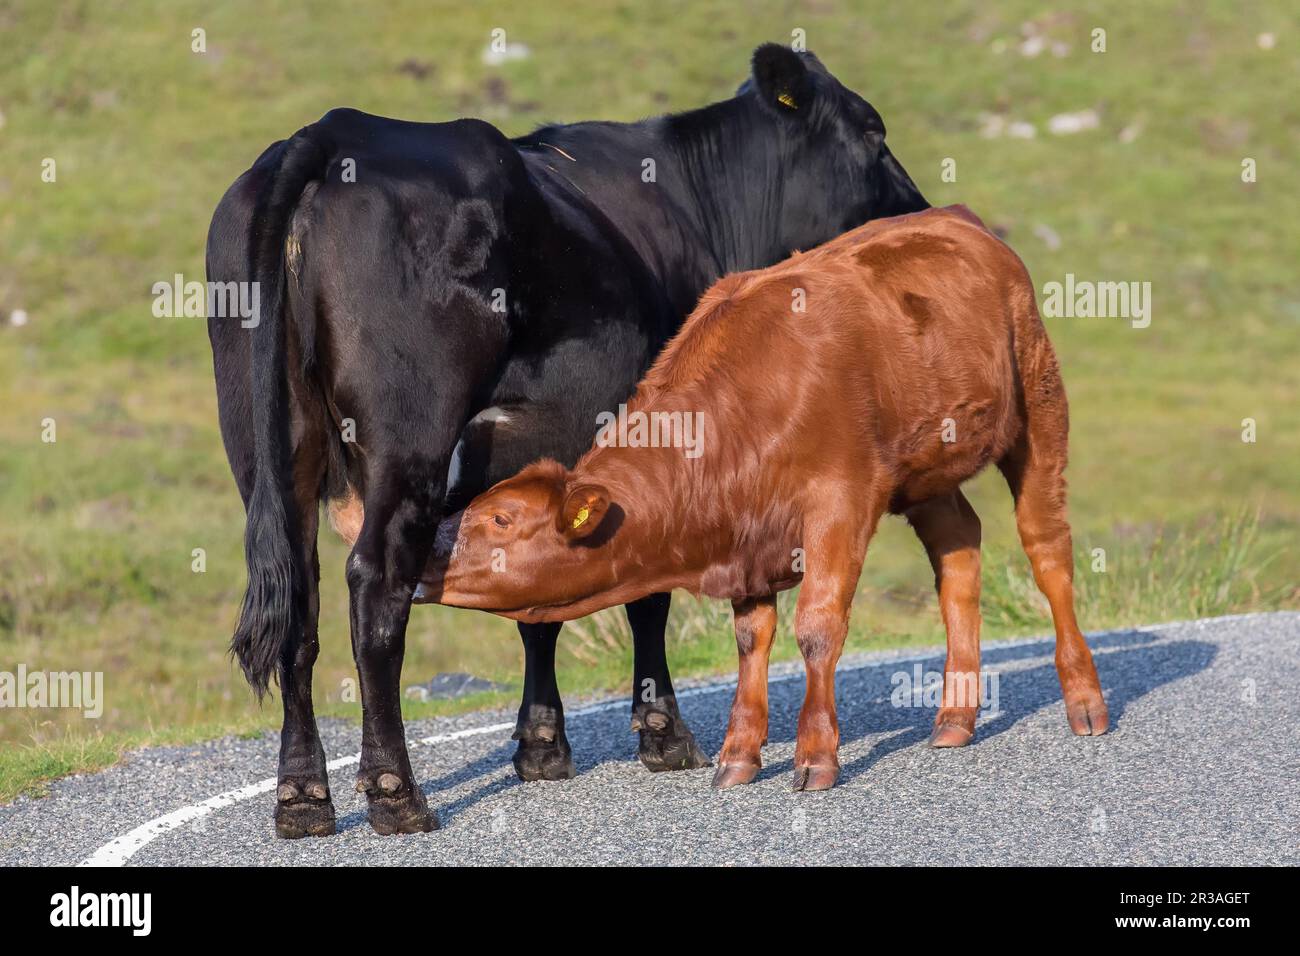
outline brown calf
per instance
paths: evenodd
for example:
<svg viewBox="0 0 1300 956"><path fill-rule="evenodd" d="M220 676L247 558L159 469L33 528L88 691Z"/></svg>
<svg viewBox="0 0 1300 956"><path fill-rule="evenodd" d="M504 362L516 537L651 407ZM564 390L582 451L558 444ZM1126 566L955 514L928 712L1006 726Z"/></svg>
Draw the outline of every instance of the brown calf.
<svg viewBox="0 0 1300 956"><path fill-rule="evenodd" d="M714 785L724 787L753 780L767 735L767 662L776 623L775 594L802 581L794 626L808 676L795 753L795 789L826 789L838 775L834 673L867 545L882 514L904 514L930 556L948 638L944 699L931 740L936 747L960 746L972 739L978 706L979 663L980 521L959 487L991 462L1001 469L1012 491L1021 540L1055 620L1058 670L1071 729L1081 735L1104 733L1109 720L1090 653L1073 615L1073 551L1066 513L1067 403L1055 356L1037 312L1031 281L1019 259L963 207L952 207L872 223L769 269L725 277L709 291L643 381L627 412L703 414L702 452L694 457L677 447L598 446L570 470L542 461L492 488L440 527L438 548L417 599L482 609L523 621L568 620L656 592L679 588L733 601L741 673Z"/></svg>

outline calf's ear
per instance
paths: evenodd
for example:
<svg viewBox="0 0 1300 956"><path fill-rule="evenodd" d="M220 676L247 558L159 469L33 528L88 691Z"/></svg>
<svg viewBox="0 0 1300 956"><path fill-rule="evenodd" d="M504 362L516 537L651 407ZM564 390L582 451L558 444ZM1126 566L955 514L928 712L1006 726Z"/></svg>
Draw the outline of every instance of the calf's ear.
<svg viewBox="0 0 1300 956"><path fill-rule="evenodd" d="M771 109L791 116L806 115L812 106L813 86L812 79L802 58L790 48L774 43L768 43L760 46L755 50L752 61L753 80L761 101Z"/></svg>
<svg viewBox="0 0 1300 956"><path fill-rule="evenodd" d="M571 540L585 538L597 529L609 508L608 493L604 487L594 484L582 484L571 489L566 496L557 518L557 530L565 537Z"/></svg>

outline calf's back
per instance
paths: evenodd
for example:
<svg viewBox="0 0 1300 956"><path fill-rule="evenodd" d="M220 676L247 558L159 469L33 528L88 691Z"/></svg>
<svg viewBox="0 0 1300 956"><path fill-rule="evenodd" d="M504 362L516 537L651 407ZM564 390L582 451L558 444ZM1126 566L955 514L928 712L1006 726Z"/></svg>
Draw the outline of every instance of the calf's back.
<svg viewBox="0 0 1300 956"><path fill-rule="evenodd" d="M720 456L723 472L746 472L743 459L760 457L768 498L816 483L843 483L885 491L892 511L949 491L1009 450L1025 424L1022 391L1026 366L1055 375L1055 363L1035 308L1032 285L1020 260L967 211L956 206L871 223L769 269L726 277L712 288L645 379L634 407L662 410L705 410L709 423L707 457Z"/></svg>

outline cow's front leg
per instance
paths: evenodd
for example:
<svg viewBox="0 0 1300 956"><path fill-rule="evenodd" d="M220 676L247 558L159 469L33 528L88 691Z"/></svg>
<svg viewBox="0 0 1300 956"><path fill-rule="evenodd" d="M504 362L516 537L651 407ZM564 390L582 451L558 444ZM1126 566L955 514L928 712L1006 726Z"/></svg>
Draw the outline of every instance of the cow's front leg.
<svg viewBox="0 0 1300 956"><path fill-rule="evenodd" d="M670 606L670 594L652 595L627 605L626 611L633 635L634 649L634 679L631 726L640 736L639 757L644 766L654 772L708 767L712 763L697 744L678 707L666 661L665 634Z"/></svg>
<svg viewBox="0 0 1300 956"><path fill-rule="evenodd" d="M519 629L525 652L524 693L513 738L519 742L512 761L519 778L525 781L571 779L576 773L565 731L563 707L556 678L555 667L556 644L562 623L520 624Z"/></svg>

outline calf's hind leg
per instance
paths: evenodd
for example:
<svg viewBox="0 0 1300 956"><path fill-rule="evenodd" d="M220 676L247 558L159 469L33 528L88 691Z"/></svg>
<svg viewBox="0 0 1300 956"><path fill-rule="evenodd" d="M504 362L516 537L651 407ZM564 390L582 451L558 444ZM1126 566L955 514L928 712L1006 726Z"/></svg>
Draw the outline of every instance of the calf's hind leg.
<svg viewBox="0 0 1300 956"><path fill-rule="evenodd" d="M1037 585L1050 604L1056 636L1056 665L1066 704L1067 720L1076 735L1099 735L1105 732L1110 721L1091 654L1077 623L1073 603L1073 554L1070 528L1066 519L1065 464L1065 423L1052 427L1041 422L1031 422L1029 433L999 464L1013 494L1018 530Z"/></svg>
<svg viewBox="0 0 1300 956"><path fill-rule="evenodd" d="M777 622L776 597L772 596L733 602L736 640L739 654L739 675L726 735L712 784L717 790L751 782L761 768L761 747L766 743L768 728L768 661Z"/></svg>
<svg viewBox="0 0 1300 956"><path fill-rule="evenodd" d="M959 489L951 494L925 502L906 511L906 517L926 549L935 574L935 584L947 636L947 655L944 674L943 699L930 740L932 746L942 748L963 746L973 738L979 705L980 670L980 557L981 527L978 516Z"/></svg>

